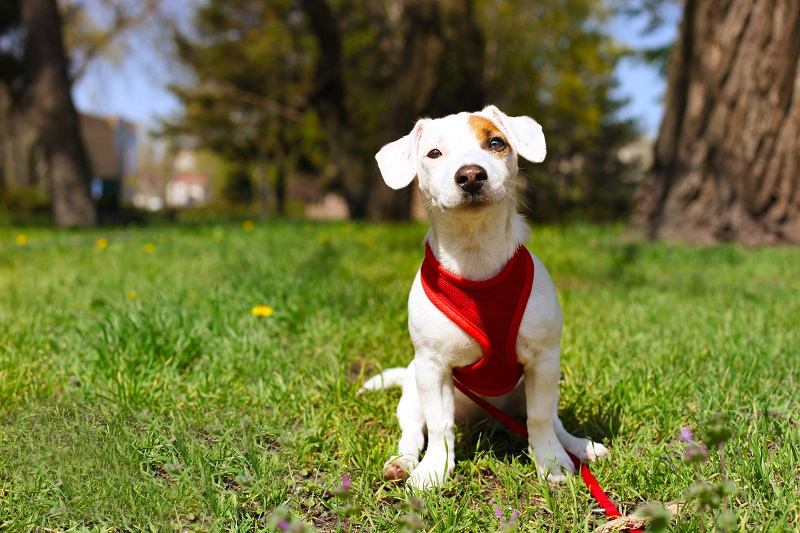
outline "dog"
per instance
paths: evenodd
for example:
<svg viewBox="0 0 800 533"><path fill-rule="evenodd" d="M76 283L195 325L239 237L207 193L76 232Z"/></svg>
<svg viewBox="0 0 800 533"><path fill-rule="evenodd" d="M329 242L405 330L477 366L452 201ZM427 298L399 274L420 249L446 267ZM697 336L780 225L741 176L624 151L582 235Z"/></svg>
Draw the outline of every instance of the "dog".
<svg viewBox="0 0 800 533"><path fill-rule="evenodd" d="M456 114L437 119L420 119L409 134L384 146L375 156L385 184L394 189L404 188L416 178L428 214L429 228L425 241L426 258L412 285L408 305L408 325L416 356L407 368L391 368L363 383L362 392L399 385L403 388L396 415L402 432L397 451L384 465L384 476L391 480L406 480L414 488L427 489L444 484L454 469L454 424L479 420L489 415L460 391L465 386L507 414L526 420L530 454L542 475L552 482L562 481L576 469L567 451L587 462L609 453L604 445L573 436L564 429L557 412L562 315L554 285L542 262L522 246L529 239L529 228L516 207L515 186L518 173L518 156L537 164L545 159L546 145L542 128L534 119L524 116L509 117L496 107L490 105L479 112ZM448 310L440 300L451 298L437 295L436 285L462 284L488 295L475 305L469 292L460 292ZM479 322L506 321L497 327L500 333L481 333ZM496 285L496 279L516 276L524 288ZM482 384L478 367L488 367L492 383ZM471 319L462 310L474 305ZM427 432L427 450L420 462Z"/></svg>

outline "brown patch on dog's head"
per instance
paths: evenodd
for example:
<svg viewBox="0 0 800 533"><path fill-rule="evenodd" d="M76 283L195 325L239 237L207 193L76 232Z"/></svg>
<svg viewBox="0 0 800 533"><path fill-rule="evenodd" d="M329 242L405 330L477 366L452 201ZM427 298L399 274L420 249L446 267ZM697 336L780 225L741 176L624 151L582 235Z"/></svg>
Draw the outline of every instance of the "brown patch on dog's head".
<svg viewBox="0 0 800 533"><path fill-rule="evenodd" d="M481 144L482 148L503 157L510 149L510 145L508 140L505 136L491 120L485 117L477 115L472 115L468 117L468 123L470 128L474 133ZM502 147L493 146L489 143L498 137L502 142Z"/></svg>

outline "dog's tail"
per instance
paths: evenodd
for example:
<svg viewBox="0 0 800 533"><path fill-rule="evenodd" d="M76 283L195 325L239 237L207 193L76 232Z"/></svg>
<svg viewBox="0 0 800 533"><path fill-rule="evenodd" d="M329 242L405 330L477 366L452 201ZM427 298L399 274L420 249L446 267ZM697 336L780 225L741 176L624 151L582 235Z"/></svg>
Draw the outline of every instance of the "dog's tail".
<svg viewBox="0 0 800 533"><path fill-rule="evenodd" d="M406 375L407 368L391 368L384 371L380 374L373 377L366 381L360 389L359 388L358 394L368 391L376 391L397 386L402 386Z"/></svg>

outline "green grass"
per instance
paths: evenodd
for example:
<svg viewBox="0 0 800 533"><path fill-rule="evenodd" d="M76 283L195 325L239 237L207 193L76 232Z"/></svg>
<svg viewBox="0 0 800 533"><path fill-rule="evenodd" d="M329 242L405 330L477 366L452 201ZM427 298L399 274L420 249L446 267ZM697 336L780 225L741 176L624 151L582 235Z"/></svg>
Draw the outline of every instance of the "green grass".
<svg viewBox="0 0 800 533"><path fill-rule="evenodd" d="M237 224L68 232L0 227L0 531L142 531L266 531L271 510L286 503L294 516L329 532L339 528L331 491L348 473L359 512L341 521L341 531L395 531L404 511L404 487L382 481L381 468L400 435L394 415L399 390L355 396L360 382L380 369L407 364L413 355L406 329L406 294L422 256L423 226L321 225L263 221L248 233ZM707 249L655 243L630 244L616 227L535 227L530 246L546 263L559 290L565 318L560 409L567 429L607 443L612 455L592 470L624 513L643 502L679 500L698 477L682 460L678 432L718 413L729 415L734 436L726 445L729 476L741 491L734 501L741 531L800 531L800 453L798 391L800 371L800 250L787 248L746 250L731 245ZM590 532L605 520L578 478L553 488L539 479L517 436L480 426L458 430L456 474L444 488L423 495L427 531L495 531L495 506L520 510L520 530ZM714 453L700 472L704 480L718 481L719 461ZM687 511L676 531L698 531L698 515ZM256 305L271 305L274 315L256 318L250 311ZM28 238L24 247L14 243L20 233ZM109 241L105 250L95 246L101 236Z"/></svg>

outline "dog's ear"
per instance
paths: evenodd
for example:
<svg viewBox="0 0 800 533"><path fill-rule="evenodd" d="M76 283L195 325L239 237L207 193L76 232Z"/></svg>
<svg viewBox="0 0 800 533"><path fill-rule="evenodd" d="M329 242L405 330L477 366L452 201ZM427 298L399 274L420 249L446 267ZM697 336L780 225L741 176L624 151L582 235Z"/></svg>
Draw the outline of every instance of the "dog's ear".
<svg viewBox="0 0 800 533"><path fill-rule="evenodd" d="M537 163L542 162L546 155L546 145L542 127L534 120L528 116L510 117L506 115L496 107L491 105L484 108L480 113L495 121L499 122L509 136L510 140L518 155L529 161Z"/></svg>
<svg viewBox="0 0 800 533"><path fill-rule="evenodd" d="M412 182L417 173L417 152L424 124L430 119L420 119L410 133L398 140L385 145L375 156L380 170L384 180L388 186L395 190L403 188Z"/></svg>

